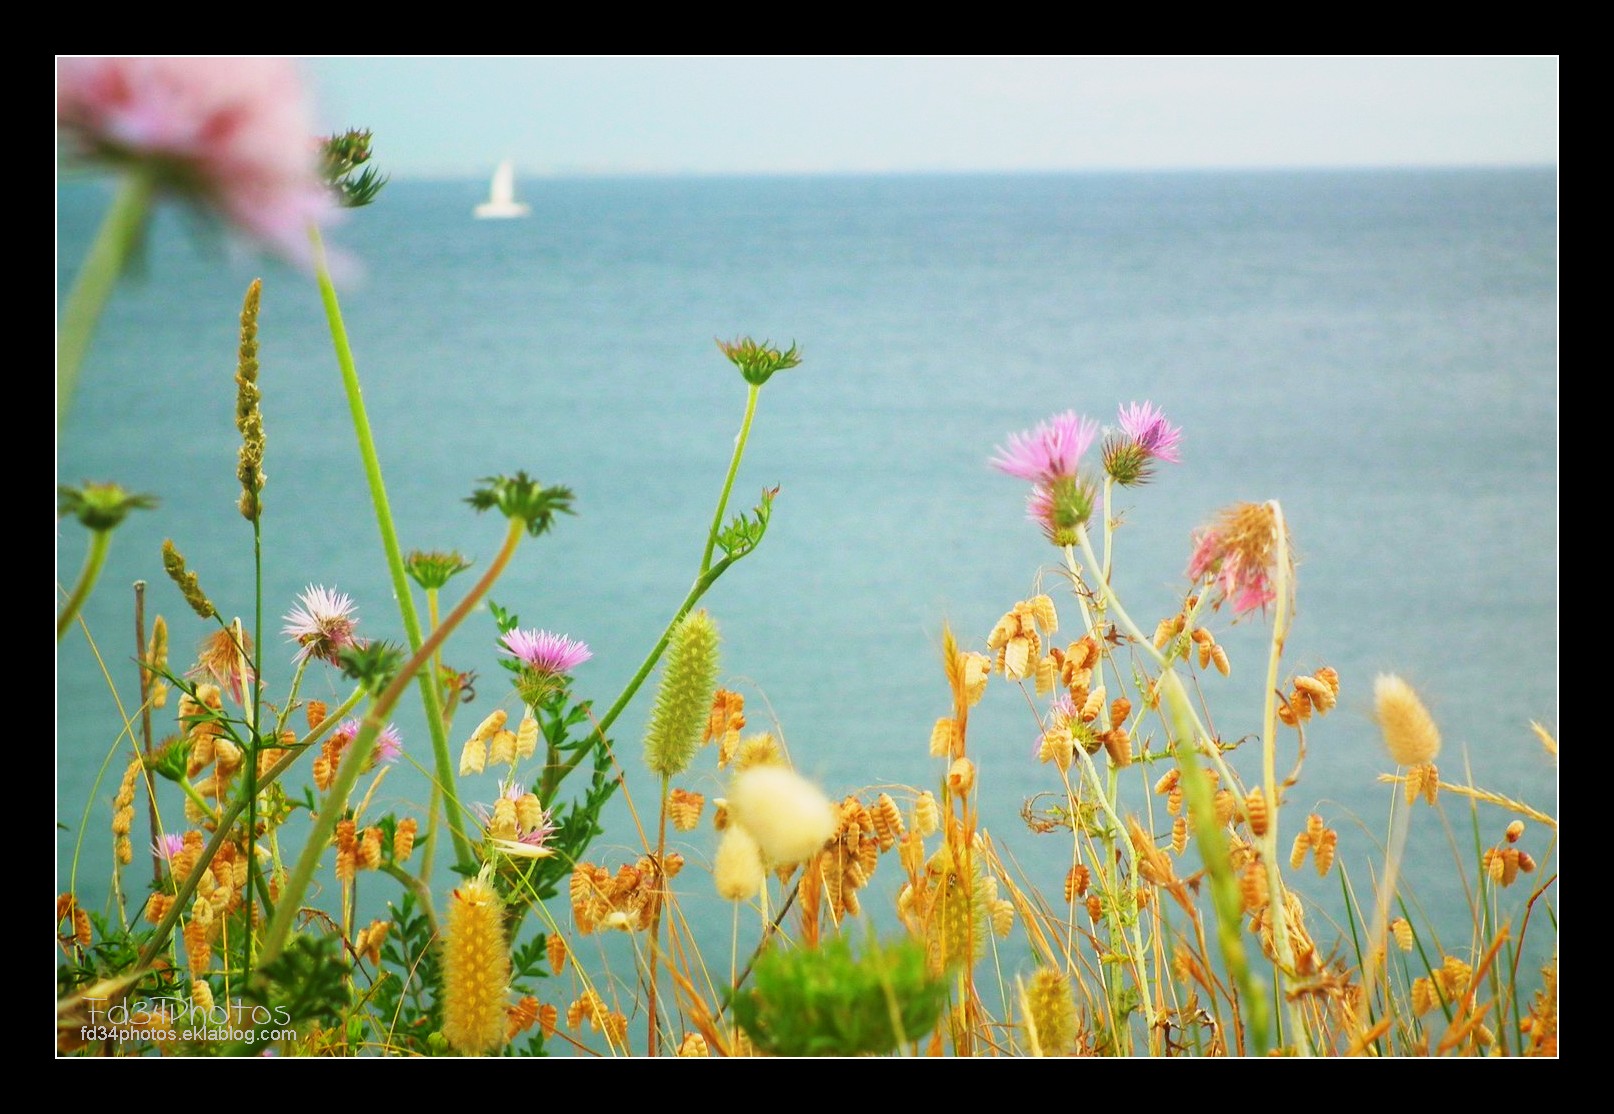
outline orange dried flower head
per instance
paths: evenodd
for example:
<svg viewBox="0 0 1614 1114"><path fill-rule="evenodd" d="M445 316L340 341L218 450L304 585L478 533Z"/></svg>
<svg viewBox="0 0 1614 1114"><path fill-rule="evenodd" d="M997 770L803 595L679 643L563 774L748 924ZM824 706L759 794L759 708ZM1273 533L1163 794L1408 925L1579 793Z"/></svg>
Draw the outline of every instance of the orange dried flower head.
<svg viewBox="0 0 1614 1114"><path fill-rule="evenodd" d="M691 831L698 825L705 799L701 793L680 788L675 788L670 793L668 803L668 813L678 831Z"/></svg>
<svg viewBox="0 0 1614 1114"><path fill-rule="evenodd" d="M1288 582L1293 583L1292 550L1279 542L1287 541L1286 534L1280 539L1280 521L1273 503L1239 503L1224 509L1213 525L1196 533L1187 575L1194 581L1207 581L1218 593L1214 608L1228 602L1239 615L1264 607L1275 599L1277 589L1273 582L1282 551L1289 554Z"/></svg>

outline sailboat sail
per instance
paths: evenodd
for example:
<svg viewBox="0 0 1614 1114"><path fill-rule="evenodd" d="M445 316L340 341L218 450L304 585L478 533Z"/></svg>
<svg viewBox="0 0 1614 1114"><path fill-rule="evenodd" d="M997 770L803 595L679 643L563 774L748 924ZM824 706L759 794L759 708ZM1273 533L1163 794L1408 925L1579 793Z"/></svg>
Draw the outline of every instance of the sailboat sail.
<svg viewBox="0 0 1614 1114"><path fill-rule="evenodd" d="M510 160L504 160L497 168L491 181L488 201L475 206L474 215L478 218L499 218L523 216L530 212L530 207L515 200L514 166Z"/></svg>

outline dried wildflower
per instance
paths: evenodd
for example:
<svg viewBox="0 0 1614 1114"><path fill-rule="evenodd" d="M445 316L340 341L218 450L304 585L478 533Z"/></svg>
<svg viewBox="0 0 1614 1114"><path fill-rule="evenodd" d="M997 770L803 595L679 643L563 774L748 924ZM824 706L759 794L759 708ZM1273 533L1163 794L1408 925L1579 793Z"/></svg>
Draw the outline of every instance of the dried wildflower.
<svg viewBox="0 0 1614 1114"><path fill-rule="evenodd" d="M1411 686L1397 675L1382 674L1376 678L1374 689L1376 717L1387 748L1393 760L1399 765L1409 767L1426 765L1433 762L1440 750L1441 738L1434 720Z"/></svg>
<svg viewBox="0 0 1614 1114"><path fill-rule="evenodd" d="M494 1051L505 1043L505 999L510 976L508 948L502 925L503 909L484 868L483 875L467 881L451 893L442 958L444 1022L442 1031L452 1047L469 1055Z"/></svg>
<svg viewBox="0 0 1614 1114"><path fill-rule="evenodd" d="M700 793L680 788L674 788L669 795L668 804L668 813L678 831L691 831L698 825L705 799Z"/></svg>
<svg viewBox="0 0 1614 1114"><path fill-rule="evenodd" d="M517 690L528 707L539 707L565 683L565 678L579 665L592 658L592 651L583 642L544 630L517 630L504 634L501 639L501 651L514 657L518 664Z"/></svg>
<svg viewBox="0 0 1614 1114"><path fill-rule="evenodd" d="M1195 583L1206 581L1218 592L1216 608L1227 602L1240 615L1264 607L1276 598L1276 589L1272 582L1280 549L1279 522L1273 504L1239 503L1222 511L1213 525L1196 533L1187 574Z"/></svg>
<svg viewBox="0 0 1614 1114"><path fill-rule="evenodd" d="M664 777L676 776L688 766L699 746L702 730L707 725L719 668L718 629L705 609L683 616L669 636L666 663L646 730L645 757L648 768Z"/></svg>
<svg viewBox="0 0 1614 1114"><path fill-rule="evenodd" d="M1026 1019L1032 1054L1036 1056L1051 1056L1068 1055L1074 1051L1077 1033L1077 1011L1069 977L1052 968L1039 968L1022 991L1022 1011Z"/></svg>
<svg viewBox="0 0 1614 1114"><path fill-rule="evenodd" d="M282 632L298 643L300 648L294 659L299 662L312 657L339 666L341 652L355 645L356 608L351 596L320 586L310 585L298 598L298 603L286 616Z"/></svg>

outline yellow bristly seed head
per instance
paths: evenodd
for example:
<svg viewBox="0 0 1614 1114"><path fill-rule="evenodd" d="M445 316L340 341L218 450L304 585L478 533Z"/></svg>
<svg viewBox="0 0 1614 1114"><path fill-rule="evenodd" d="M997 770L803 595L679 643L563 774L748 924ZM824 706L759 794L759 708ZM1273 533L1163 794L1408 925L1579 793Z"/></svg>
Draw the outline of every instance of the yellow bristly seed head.
<svg viewBox="0 0 1614 1114"><path fill-rule="evenodd" d="M531 757L535 754L537 741L539 734L539 725L529 708L524 707L524 714L516 734L516 753L518 758L526 758Z"/></svg>
<svg viewBox="0 0 1614 1114"><path fill-rule="evenodd" d="M510 975L508 949L502 926L502 904L485 875L469 880L452 892L447 917L443 955L444 1035L451 1046L463 1053L475 1055L492 1051L504 1045L506 1034L505 1001Z"/></svg>
<svg viewBox="0 0 1614 1114"><path fill-rule="evenodd" d="M740 739L736 745L731 760L735 773L757 766L788 766L788 762L776 738L770 733L762 732Z"/></svg>
<svg viewBox="0 0 1614 1114"><path fill-rule="evenodd" d="M1044 967L1035 972L1024 990L1023 1007L1035 1056L1066 1056L1074 1051L1077 1033L1077 1011L1069 978L1057 970Z"/></svg>
<svg viewBox="0 0 1614 1114"><path fill-rule="evenodd" d="M1383 674L1376 679L1374 689L1376 717L1389 754L1396 763L1404 767L1423 766L1433 762L1441 747L1441 737L1435 721L1411 686L1397 675Z"/></svg>
<svg viewBox="0 0 1614 1114"><path fill-rule="evenodd" d="M769 765L742 769L732 780L727 800L732 820L748 830L769 866L781 866L804 861L823 847L836 833L840 824L840 812L818 787L787 768Z"/></svg>

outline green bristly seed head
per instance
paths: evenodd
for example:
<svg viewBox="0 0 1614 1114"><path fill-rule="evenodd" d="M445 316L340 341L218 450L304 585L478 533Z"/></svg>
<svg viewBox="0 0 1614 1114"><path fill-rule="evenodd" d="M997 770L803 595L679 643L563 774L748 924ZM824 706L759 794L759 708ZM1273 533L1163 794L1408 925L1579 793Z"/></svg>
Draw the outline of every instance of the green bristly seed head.
<svg viewBox="0 0 1614 1114"><path fill-rule="evenodd" d="M159 504L155 496L127 493L118 484L95 484L87 482L80 487L60 486L58 490L59 500L59 516L73 515L84 526L93 531L102 532L117 528L131 510L154 508Z"/></svg>
<svg viewBox="0 0 1614 1114"><path fill-rule="evenodd" d="M453 551L435 551L429 552L414 550L405 557L405 570L419 586L428 591L440 589L454 576L470 568L474 562Z"/></svg>
<svg viewBox="0 0 1614 1114"><path fill-rule="evenodd" d="M771 345L770 340L759 343L745 336L731 342L717 341L718 346L723 353L741 372L747 382L756 386L764 384L775 372L799 366L801 359L798 347L793 343L788 349L783 351Z"/></svg>
<svg viewBox="0 0 1614 1114"><path fill-rule="evenodd" d="M666 663L647 730L645 748L647 767L666 778L678 775L688 766L697 750L715 692L719 668L717 627L706 610L700 610L685 616L674 629L670 637Z"/></svg>
<svg viewBox="0 0 1614 1114"><path fill-rule="evenodd" d="M575 496L569 488L558 486L545 487L521 471L513 477L497 476L483 478L481 482L487 486L477 489L467 500L478 512L496 508L508 518L523 521L529 534L536 537L548 531L557 513L572 514L571 504Z"/></svg>
<svg viewBox="0 0 1614 1114"><path fill-rule="evenodd" d="M345 647L338 654L338 663L347 677L356 681L372 694L380 694L390 683L402 665L406 656L402 647L382 641L373 641L361 645Z"/></svg>
<svg viewBox="0 0 1614 1114"><path fill-rule="evenodd" d="M344 133L331 136L324 140L322 150L322 175L327 184L334 190L341 205L346 208L361 207L372 203L388 179L372 167L359 168L371 158L372 133L368 130L351 129Z"/></svg>
<svg viewBox="0 0 1614 1114"><path fill-rule="evenodd" d="M946 1004L947 982L928 973L923 945L911 940L883 946L871 939L856 956L847 937L834 936L817 949L772 950L758 961L751 982L731 1002L736 1020L759 1049L781 1056L850 1056L888 1053L932 1030Z"/></svg>
<svg viewBox="0 0 1614 1114"><path fill-rule="evenodd" d="M1154 472L1153 457L1145 446L1129 438L1107 438L1102 447L1102 458L1105 471L1118 483L1129 486L1141 485L1151 479Z"/></svg>

